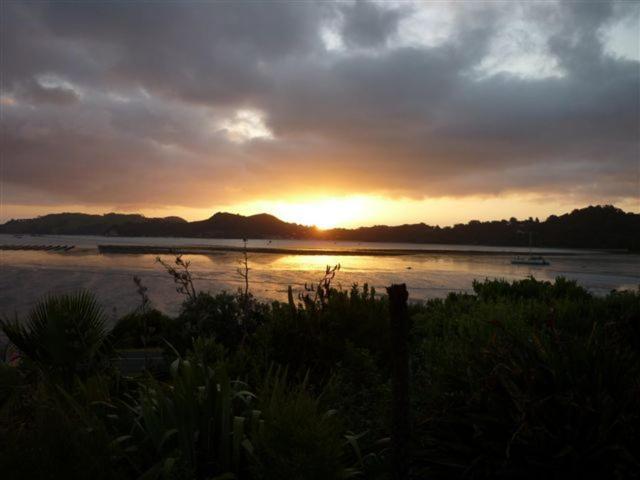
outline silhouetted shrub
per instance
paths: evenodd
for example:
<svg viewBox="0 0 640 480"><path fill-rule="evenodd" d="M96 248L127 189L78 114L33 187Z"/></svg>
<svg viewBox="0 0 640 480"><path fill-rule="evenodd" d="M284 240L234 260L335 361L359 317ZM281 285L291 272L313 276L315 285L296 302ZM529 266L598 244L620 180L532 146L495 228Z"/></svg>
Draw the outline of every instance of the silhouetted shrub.
<svg viewBox="0 0 640 480"><path fill-rule="evenodd" d="M177 319L187 335L191 338L199 336L211 336L228 349L233 350L239 347L246 335L251 334L263 323L269 309L269 305L260 304L250 296L246 300L243 295L231 294L225 292L214 295L208 293L200 292L193 298L185 301L181 312Z"/></svg>
<svg viewBox="0 0 640 480"><path fill-rule="evenodd" d="M133 312L121 318L115 325L111 332L111 336L114 346L122 348L164 347L165 336L171 333L174 320L156 309L152 309L145 312Z"/></svg>
<svg viewBox="0 0 640 480"><path fill-rule="evenodd" d="M379 368L385 368L389 357L387 307L386 300L376 298L375 293L366 285L360 289L355 284L351 290L330 289L323 298L322 305L308 302L301 302L296 305L277 302L273 304L269 317L257 333L258 341L265 350L265 354L276 363L305 371L310 370L314 378L327 378L344 356L349 341L353 346L375 351Z"/></svg>
<svg viewBox="0 0 640 480"><path fill-rule="evenodd" d="M634 439L640 429L640 410L636 404L640 381L640 357L622 331L637 323L640 294L613 294L603 300L585 295L568 282L536 282L531 279L510 285L505 282L484 282L477 298L458 296L428 303L423 314L414 319L414 405L416 409L415 459L423 474L436 478L468 477L473 478L571 478L592 476L626 478L639 471L640 449Z"/></svg>

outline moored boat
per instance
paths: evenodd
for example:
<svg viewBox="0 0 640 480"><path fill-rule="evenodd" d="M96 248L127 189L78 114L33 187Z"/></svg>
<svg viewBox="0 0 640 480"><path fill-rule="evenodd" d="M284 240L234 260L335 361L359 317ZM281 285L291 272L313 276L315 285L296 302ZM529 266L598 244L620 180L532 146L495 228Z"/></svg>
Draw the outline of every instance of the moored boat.
<svg viewBox="0 0 640 480"><path fill-rule="evenodd" d="M531 256L527 257L516 257L510 262L515 265L526 265L545 266L551 264L541 256Z"/></svg>

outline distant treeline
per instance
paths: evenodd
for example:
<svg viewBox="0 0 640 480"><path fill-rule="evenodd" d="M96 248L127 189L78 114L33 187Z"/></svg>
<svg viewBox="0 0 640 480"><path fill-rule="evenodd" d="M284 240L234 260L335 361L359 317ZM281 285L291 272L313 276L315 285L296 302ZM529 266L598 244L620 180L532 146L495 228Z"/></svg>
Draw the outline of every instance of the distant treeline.
<svg viewBox="0 0 640 480"><path fill-rule="evenodd" d="M558 216L553 215L542 221L537 218L488 221L484 222L473 220L466 224L457 224L451 227L430 226L424 223L395 226L384 225L351 229L338 229L322 230L312 227L285 222L271 215L265 214L246 216L227 213L217 213L207 220L188 222L178 217L148 218L141 215L127 215L111 213L103 215L91 215L79 213L52 214L32 219L10 221L0 226L0 233L19 234L44 234L188 237L221 238L254 238L303 239L427 243L514 246L527 246L529 242L538 247L559 247L640 250L640 214L626 212L613 206L591 206Z"/></svg>
<svg viewBox="0 0 640 480"><path fill-rule="evenodd" d="M531 238L532 246L543 247L598 248L639 250L640 244L640 215L609 206L590 206L561 216L552 215L541 222L537 217L524 220L515 219L482 222L475 219L465 224L457 224L451 227L430 226L425 223L392 227L378 226L349 230L337 229L329 232L331 238L342 240L431 243L518 246L527 246Z"/></svg>

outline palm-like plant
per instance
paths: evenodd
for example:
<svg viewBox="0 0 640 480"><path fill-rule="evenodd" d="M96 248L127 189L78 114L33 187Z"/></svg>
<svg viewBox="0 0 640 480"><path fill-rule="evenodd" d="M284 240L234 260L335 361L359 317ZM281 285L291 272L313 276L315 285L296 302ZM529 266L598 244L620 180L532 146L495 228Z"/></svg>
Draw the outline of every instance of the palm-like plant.
<svg viewBox="0 0 640 480"><path fill-rule="evenodd" d="M14 343L26 358L33 362L42 371L68 382L77 374L85 374L91 372L103 358L107 350L105 321L103 312L93 294L83 291L72 294L46 297L35 306L24 321L12 320L0 320L0 326L10 341Z"/></svg>

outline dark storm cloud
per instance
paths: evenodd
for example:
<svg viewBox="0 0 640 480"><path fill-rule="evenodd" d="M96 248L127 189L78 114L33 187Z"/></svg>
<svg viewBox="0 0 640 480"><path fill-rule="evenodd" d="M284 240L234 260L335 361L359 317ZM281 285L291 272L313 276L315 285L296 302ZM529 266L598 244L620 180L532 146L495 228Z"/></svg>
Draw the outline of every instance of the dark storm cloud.
<svg viewBox="0 0 640 480"><path fill-rule="evenodd" d="M329 188L346 193L384 192L390 195L460 195L543 192L614 201L637 196L639 105L639 62L605 54L601 30L624 15L636 15L637 6L574 2L525 4L501 9L492 4L450 7L452 24L448 39L433 43L402 42L403 22L421 6L357 1L340 3L280 2L118 2L4 3L2 16L3 130L4 179L15 193L14 203L25 202L36 191L55 201L91 204L183 205L194 206ZM544 33L547 56L556 63L556 76L479 71L484 59L491 58L498 31L521 9L530 29ZM327 42L327 34L339 39L337 46Z"/></svg>
<svg viewBox="0 0 640 480"><path fill-rule="evenodd" d="M350 5L343 9L344 23L342 29L343 40L350 46L363 47L376 47L384 44L388 37L397 30L401 12L397 9L390 10L380 8L369 2L361 0L357 0L353 5Z"/></svg>

